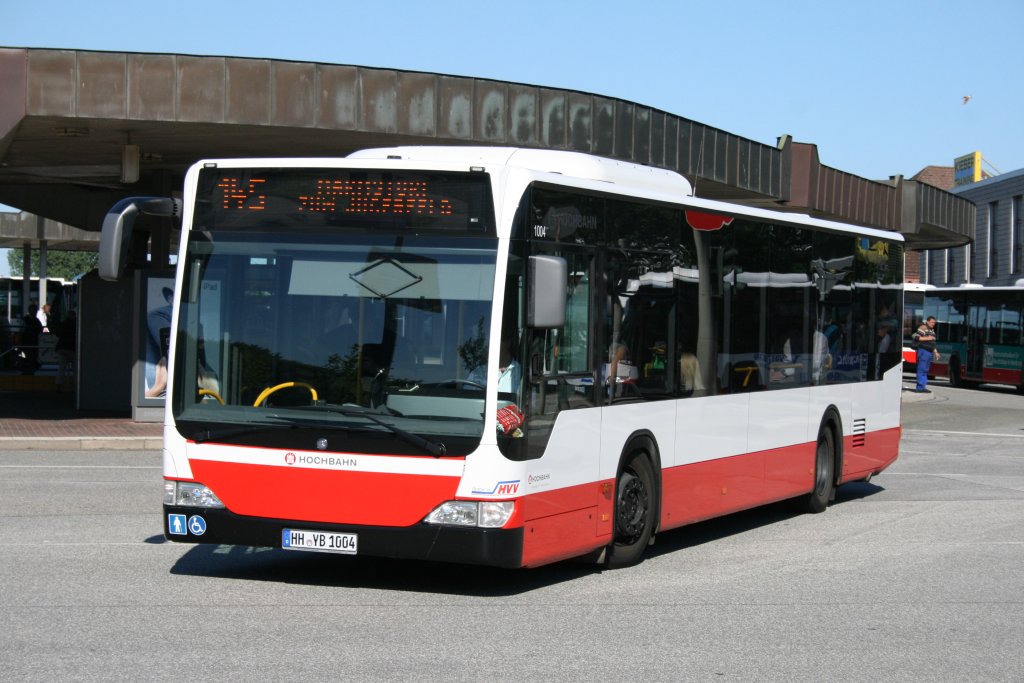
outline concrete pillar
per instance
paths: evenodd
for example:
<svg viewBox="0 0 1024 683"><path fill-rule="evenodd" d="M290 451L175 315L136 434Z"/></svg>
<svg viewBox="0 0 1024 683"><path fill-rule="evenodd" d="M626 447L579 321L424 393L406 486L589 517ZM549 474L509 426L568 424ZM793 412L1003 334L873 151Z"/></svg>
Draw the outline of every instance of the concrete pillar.
<svg viewBox="0 0 1024 683"><path fill-rule="evenodd" d="M150 254L150 263L152 268L156 270L164 270L169 268L170 236L170 228L166 220L160 220L157 225L156 221L151 231Z"/></svg>
<svg viewBox="0 0 1024 683"><path fill-rule="evenodd" d="M39 305L41 309L47 301L47 242L45 238L45 218L41 216L37 216L37 236L40 246L40 261L39 284Z"/></svg>
<svg viewBox="0 0 1024 683"><path fill-rule="evenodd" d="M39 282L39 301L40 309L48 301L47 272L47 240L40 240L40 259Z"/></svg>
<svg viewBox="0 0 1024 683"><path fill-rule="evenodd" d="M25 242L23 246L23 265L22 270L23 274L22 283L22 308L21 315L24 316L28 311L30 303L31 291L31 276L32 272L31 263L31 242Z"/></svg>

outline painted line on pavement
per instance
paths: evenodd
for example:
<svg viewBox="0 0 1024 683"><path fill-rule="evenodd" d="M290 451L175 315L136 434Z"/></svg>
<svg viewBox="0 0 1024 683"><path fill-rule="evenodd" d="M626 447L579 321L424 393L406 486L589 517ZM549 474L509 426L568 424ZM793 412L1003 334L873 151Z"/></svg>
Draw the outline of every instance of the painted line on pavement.
<svg viewBox="0 0 1024 683"><path fill-rule="evenodd" d="M983 432L946 431L942 430L930 430L904 429L903 434L933 434L959 436L976 436L1024 439L1024 434L987 433Z"/></svg>

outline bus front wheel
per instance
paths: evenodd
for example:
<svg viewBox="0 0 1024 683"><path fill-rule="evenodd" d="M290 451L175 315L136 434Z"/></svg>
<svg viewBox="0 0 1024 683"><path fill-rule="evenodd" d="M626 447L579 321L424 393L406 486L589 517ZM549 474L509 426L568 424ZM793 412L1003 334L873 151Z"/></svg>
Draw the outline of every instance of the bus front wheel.
<svg viewBox="0 0 1024 683"><path fill-rule="evenodd" d="M643 452L639 452L632 455L626 462L619 473L616 484L614 523L614 539L612 545L608 548L607 563L608 568L618 568L632 565L638 562L650 542L654 527L655 493L654 476L650 461Z"/></svg>
<svg viewBox="0 0 1024 683"><path fill-rule="evenodd" d="M958 358L955 356L950 359L948 367L948 378L950 386L957 388L962 388L964 384L961 374L960 363Z"/></svg>

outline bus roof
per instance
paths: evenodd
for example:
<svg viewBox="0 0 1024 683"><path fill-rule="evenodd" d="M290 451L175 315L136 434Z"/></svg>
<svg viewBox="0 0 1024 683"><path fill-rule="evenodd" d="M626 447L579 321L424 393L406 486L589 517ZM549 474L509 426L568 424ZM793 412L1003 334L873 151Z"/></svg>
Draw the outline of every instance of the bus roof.
<svg viewBox="0 0 1024 683"><path fill-rule="evenodd" d="M691 185L683 176L676 172L578 152L504 147L405 146L401 147L367 149L352 153L346 158L381 160L391 159L424 163L454 163L507 166L521 168L538 173L552 173L560 176L615 184L630 188L642 188L645 193L662 194L670 201L703 211L741 216L753 219L787 223L876 237L901 243L905 239L899 233L821 219L804 214L770 210L696 197Z"/></svg>
<svg viewBox="0 0 1024 683"><path fill-rule="evenodd" d="M351 153L347 159L398 159L416 162L450 163L455 162L516 167L540 173L549 173L609 183L640 186L674 195L692 196L692 187L684 177L676 172L578 152L507 147L456 147L434 146L406 146L402 147L366 149Z"/></svg>
<svg viewBox="0 0 1024 683"><path fill-rule="evenodd" d="M905 242L901 233L822 219L803 214L766 209L697 197L688 180L674 171L636 164L578 152L507 147L441 146L405 146L359 150L343 158L285 158L209 159L196 162L193 169L212 164L234 167L261 166L292 167L320 167L348 166L354 161L366 160L378 168L390 161L409 167L418 165L471 168L493 166L522 169L536 175L541 181L612 193L641 196L702 212L731 215L758 221L766 221L815 228L897 242Z"/></svg>

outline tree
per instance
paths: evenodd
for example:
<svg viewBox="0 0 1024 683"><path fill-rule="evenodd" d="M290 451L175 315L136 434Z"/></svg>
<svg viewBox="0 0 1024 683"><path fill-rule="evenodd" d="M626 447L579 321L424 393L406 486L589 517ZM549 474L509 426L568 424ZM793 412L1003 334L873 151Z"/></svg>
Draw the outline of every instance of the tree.
<svg viewBox="0 0 1024 683"><path fill-rule="evenodd" d="M99 253L86 251L59 251L49 250L47 254L47 277L71 280L78 276L88 272L97 266ZM19 249L9 249L7 256L11 274L17 277L23 276L23 251ZM39 276L40 258L39 250L31 250L31 275Z"/></svg>

